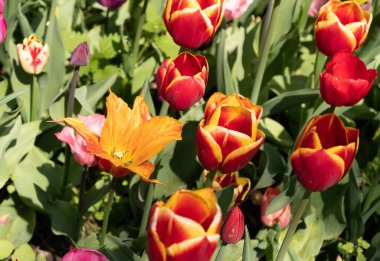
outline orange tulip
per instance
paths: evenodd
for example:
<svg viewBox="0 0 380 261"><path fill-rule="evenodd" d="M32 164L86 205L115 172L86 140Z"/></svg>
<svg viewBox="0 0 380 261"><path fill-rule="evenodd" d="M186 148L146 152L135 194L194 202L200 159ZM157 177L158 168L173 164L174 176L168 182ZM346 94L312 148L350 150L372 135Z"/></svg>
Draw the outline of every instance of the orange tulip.
<svg viewBox="0 0 380 261"><path fill-rule="evenodd" d="M334 114L327 114L312 118L304 129L297 142L291 157L291 164L296 175L301 184L307 189L311 191L323 191L334 185L341 180L351 167L358 149L359 141L359 131L353 128L345 127L341 119Z"/></svg>
<svg viewBox="0 0 380 261"><path fill-rule="evenodd" d="M348 1L342 2L339 0L331 0L320 9L318 18L315 24L314 30L316 42L319 50L324 54L331 57L336 53L340 51L354 52L356 50L365 43L372 19L372 15L371 12L363 11L359 4L355 1Z"/></svg>
<svg viewBox="0 0 380 261"><path fill-rule="evenodd" d="M246 196L250 190L251 184L250 179L243 177L239 177L237 176L237 172L231 172L233 173L226 174L216 173L213 180L212 185L211 185L214 192L220 191L221 190L232 184L234 184L234 193L229 208L231 208L235 205L239 205L242 204ZM206 179L209 173L210 172L206 171L205 170L205 177Z"/></svg>
<svg viewBox="0 0 380 261"><path fill-rule="evenodd" d="M154 169L154 165L147 160L154 156L162 150L166 144L172 141L181 140L182 124L175 119L165 116L161 116L151 117L142 96L138 96L135 100L133 108L131 110L124 101L111 92L106 101L107 115L102 132L100 136L87 128L81 120L76 118L65 118L57 121L63 122L71 126L87 142L87 149L89 153L96 156L98 160L98 166L103 170L108 172L115 177L119 177L127 175L133 172L139 175L144 181L158 183L158 180L150 180L149 178Z"/></svg>
<svg viewBox="0 0 380 261"><path fill-rule="evenodd" d="M265 215L265 213L270 203L280 194L280 190L278 188L274 188L268 187L270 188L267 188L263 196L261 206L261 220L264 225L270 227L272 227L277 224L282 228L284 228L289 224L291 216L291 209L289 204L287 204L284 208L277 211L271 214L267 215Z"/></svg>
<svg viewBox="0 0 380 261"><path fill-rule="evenodd" d="M188 49L195 49L197 48L211 39L217 30L223 18L223 0L167 0L164 15L164 20L167 30L177 44Z"/></svg>
<svg viewBox="0 0 380 261"><path fill-rule="evenodd" d="M150 212L148 231L148 243L147 252L150 261L182 261L186 260L209 261L217 246L220 237L219 232L222 221L222 215L221 210L217 203L217 199L211 189L207 188L196 191L180 190L175 192L166 203L160 201L154 204Z"/></svg>
<svg viewBox="0 0 380 261"><path fill-rule="evenodd" d="M258 127L262 112L262 106L254 105L246 98L237 94L232 94L228 96L221 93L215 93L210 98L206 105L205 112L205 117L199 124L197 132L196 141L197 154L200 161L204 168L208 170L218 170L223 173L230 173L239 170L249 163L249 162L263 143L265 138L264 134Z"/></svg>

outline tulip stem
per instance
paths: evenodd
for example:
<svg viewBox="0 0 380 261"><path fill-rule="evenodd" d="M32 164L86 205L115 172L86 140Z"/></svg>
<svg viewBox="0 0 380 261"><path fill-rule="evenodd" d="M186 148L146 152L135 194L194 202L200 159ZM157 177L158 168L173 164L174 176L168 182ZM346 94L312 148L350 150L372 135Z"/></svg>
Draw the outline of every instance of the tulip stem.
<svg viewBox="0 0 380 261"><path fill-rule="evenodd" d="M254 82L251 95L251 99L252 103L256 104L258 100L260 90L267 63L269 53L272 42L273 34L274 36L275 29L279 21L278 17L277 17L279 13L272 14L275 2L275 0L270 0L267 9L267 13L265 17L264 26L263 31L261 44L262 48L262 51L260 55L258 68ZM265 26L267 20L269 20L269 25Z"/></svg>
<svg viewBox="0 0 380 261"><path fill-rule="evenodd" d="M36 110L38 95L38 84L37 79L35 75L32 75L32 79L30 91L30 122L31 122L36 120Z"/></svg>
<svg viewBox="0 0 380 261"><path fill-rule="evenodd" d="M78 231L80 236L82 228L83 222L83 218L82 218L84 210L83 211L83 206L84 196L86 185L86 178L89 172L89 167L87 166L85 166L82 172L81 177L79 192L78 214Z"/></svg>
<svg viewBox="0 0 380 261"><path fill-rule="evenodd" d="M228 243L222 242L221 246L220 247L217 255L215 261L222 261L223 259L223 258L227 244Z"/></svg>
<svg viewBox="0 0 380 261"><path fill-rule="evenodd" d="M110 187L108 199L106 207L104 214L100 237L99 241L99 245L102 246L104 243L108 225L109 216L111 211L113 200L116 183L117 180L111 176L111 185Z"/></svg>
<svg viewBox="0 0 380 261"><path fill-rule="evenodd" d="M286 254L290 244L299 222L306 207L308 203L310 195L311 195L311 191L307 190L306 190L301 200L290 224L288 230L284 239L281 245L280 249L276 258L276 261L283 261Z"/></svg>

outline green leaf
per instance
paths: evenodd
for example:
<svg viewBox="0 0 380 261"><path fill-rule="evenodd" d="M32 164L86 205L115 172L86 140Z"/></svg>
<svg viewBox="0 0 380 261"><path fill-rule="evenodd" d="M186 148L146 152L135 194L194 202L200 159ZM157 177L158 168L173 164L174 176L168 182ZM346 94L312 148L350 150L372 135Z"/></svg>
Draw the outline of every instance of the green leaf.
<svg viewBox="0 0 380 261"><path fill-rule="evenodd" d="M99 241L97 240L96 236L92 235L90 236L89 236L80 240L77 245L77 247L83 248L94 249L98 249L99 245Z"/></svg>
<svg viewBox="0 0 380 261"><path fill-rule="evenodd" d="M87 93L87 88L85 87L81 87L83 88L78 88L75 93L75 97L78 102L82 105L82 111L83 109L86 113L84 114L94 114L94 112L91 107L88 103L86 99Z"/></svg>
<svg viewBox="0 0 380 261"><path fill-rule="evenodd" d="M250 242L250 237L249 232L247 226L245 226L244 244L242 258L243 261L252 261L253 259L252 248Z"/></svg>
<svg viewBox="0 0 380 261"><path fill-rule="evenodd" d="M32 209L27 207L17 198L14 200L11 198L2 202L0 206L0 216L8 214L9 216L8 222L6 224L0 225L0 239L10 241L16 248L28 242L32 237L36 222L36 212Z"/></svg>
<svg viewBox="0 0 380 261"><path fill-rule="evenodd" d="M227 213L231 204L232 199L233 197L235 184L232 184L215 193L216 196L218 200L218 203L222 211L223 216L225 216Z"/></svg>
<svg viewBox="0 0 380 261"><path fill-rule="evenodd" d="M9 102L10 101L11 101L27 91L27 89L23 89L23 90L18 91L8 95L5 97L1 99L0 100L0 106L5 104Z"/></svg>
<svg viewBox="0 0 380 261"><path fill-rule="evenodd" d="M83 205L83 209L86 210L90 208L90 207L94 205L102 199L107 195L109 191L110 183L103 180L98 180L87 192L84 199Z"/></svg>
<svg viewBox="0 0 380 261"><path fill-rule="evenodd" d="M7 240L0 239L0 260L8 258L14 249L14 247L12 243Z"/></svg>
<svg viewBox="0 0 380 261"><path fill-rule="evenodd" d="M278 145L285 147L290 148L292 147L294 142L293 141L291 137L284 127L278 122L268 117L266 117L260 121L260 128L265 134L267 139Z"/></svg>
<svg viewBox="0 0 380 261"><path fill-rule="evenodd" d="M134 77L132 81L132 94L135 94L142 88L145 81L150 79L152 76L154 72L157 65L156 60L152 57L150 57L134 70Z"/></svg>
<svg viewBox="0 0 380 261"><path fill-rule="evenodd" d="M33 35L33 30L30 25L27 18L25 16L22 11L21 6L22 5L19 5L18 12L18 21L20 25L22 33L23 33L24 38L28 38L32 33Z"/></svg>
<svg viewBox="0 0 380 261"><path fill-rule="evenodd" d="M286 110L301 104L307 102L311 101L319 97L319 90L303 89L302 90L290 91L285 92L271 99L263 104L263 113L262 117L264 117L282 112Z"/></svg>
<svg viewBox="0 0 380 261"><path fill-rule="evenodd" d="M118 238L111 235L106 235L105 242L105 247L101 251L112 261L128 260L133 261L140 261L140 258L135 254Z"/></svg>
<svg viewBox="0 0 380 261"><path fill-rule="evenodd" d="M30 245L26 244L24 244L15 250L15 251L12 256L12 261L17 261L15 260L24 261L35 261L35 254L33 250Z"/></svg>

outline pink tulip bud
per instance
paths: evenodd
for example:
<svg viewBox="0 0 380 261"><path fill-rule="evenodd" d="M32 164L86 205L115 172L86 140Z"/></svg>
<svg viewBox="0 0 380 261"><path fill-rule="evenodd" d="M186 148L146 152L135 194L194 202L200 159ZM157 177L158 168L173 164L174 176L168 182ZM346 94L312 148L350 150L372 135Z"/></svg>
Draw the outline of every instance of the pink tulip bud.
<svg viewBox="0 0 380 261"><path fill-rule="evenodd" d="M97 0L98 3L110 9L116 9L118 8L125 3L126 0Z"/></svg>
<svg viewBox="0 0 380 261"><path fill-rule="evenodd" d="M245 14L244 13L253 2L253 0L225 0L224 3L224 7L225 11L224 16L228 22L229 21L239 18L241 15Z"/></svg>
<svg viewBox="0 0 380 261"><path fill-rule="evenodd" d="M33 33L30 37L23 40L23 44L17 44L17 48L19 60L22 67L27 73L36 75L41 73L45 66L48 60L49 54L49 49L48 45L43 46L39 40Z"/></svg>
<svg viewBox="0 0 380 261"><path fill-rule="evenodd" d="M10 215L8 214L4 214L6 215L1 215L0 218L0 225L4 225L8 222Z"/></svg>
<svg viewBox="0 0 380 261"><path fill-rule="evenodd" d="M6 36L7 30L7 24L5 19L3 15L1 13L0 16L0 45L3 42Z"/></svg>
<svg viewBox="0 0 380 261"><path fill-rule="evenodd" d="M263 224L269 227L273 227L274 225L279 224L281 228L284 228L289 224L291 216L291 209L289 204L284 207L284 208L277 211L271 214L267 215L265 215L265 213L270 203L280 194L280 190L277 188L267 188L264 194L262 199L261 212L261 220Z"/></svg>
<svg viewBox="0 0 380 261"><path fill-rule="evenodd" d="M239 207L236 206L230 210L224 220L224 222L221 229L221 240L226 243L231 244L235 244L241 240L244 232L244 217L242 212Z"/></svg>
<svg viewBox="0 0 380 261"><path fill-rule="evenodd" d="M74 249L67 253L61 260L62 261L109 261L109 259L107 258L101 253L97 251L84 248L77 248L79 249Z"/></svg>
<svg viewBox="0 0 380 261"><path fill-rule="evenodd" d="M74 50L72 54L70 64L76 66L87 66L89 63L90 55L90 51L88 45L86 41L83 41L85 42L80 43Z"/></svg>

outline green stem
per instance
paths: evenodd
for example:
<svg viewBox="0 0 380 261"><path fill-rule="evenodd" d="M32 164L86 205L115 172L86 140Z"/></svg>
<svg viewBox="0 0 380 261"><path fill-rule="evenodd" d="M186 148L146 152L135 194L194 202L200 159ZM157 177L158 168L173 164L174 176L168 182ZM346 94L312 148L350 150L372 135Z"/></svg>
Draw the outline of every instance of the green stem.
<svg viewBox="0 0 380 261"><path fill-rule="evenodd" d="M37 79L35 75L32 75L32 79L30 91L30 122L31 122L36 120L36 110L38 95L38 86Z"/></svg>
<svg viewBox="0 0 380 261"><path fill-rule="evenodd" d="M301 200L290 224L288 230L280 248L280 249L276 258L276 261L283 261L286 254L290 244L299 222L306 207L308 203L310 195L311 195L311 191L306 190Z"/></svg>
<svg viewBox="0 0 380 261"><path fill-rule="evenodd" d="M225 44L226 32L227 24L225 20L226 19L223 19L220 32L219 35L219 43L217 49L217 68L216 72L217 80L217 84L218 90L224 93L226 93L226 89L225 74L224 68L225 48Z"/></svg>
<svg viewBox="0 0 380 261"><path fill-rule="evenodd" d="M267 6L267 10L265 14L265 19L264 17L262 32L260 44L259 49L259 53L262 54L265 43L267 38L269 26L273 10L274 4L274 0L270 0Z"/></svg>
<svg viewBox="0 0 380 261"><path fill-rule="evenodd" d="M221 247L220 247L217 255L215 261L222 261L223 259L223 258L227 244L228 243L223 242L221 245Z"/></svg>
<svg viewBox="0 0 380 261"><path fill-rule="evenodd" d="M84 197L86 185L86 178L89 172L89 167L87 166L85 166L82 172L81 177L79 192L78 214L78 230L80 235L81 233L83 222L83 211L84 213L83 206Z"/></svg>
<svg viewBox="0 0 380 261"><path fill-rule="evenodd" d="M109 192L109 195L106 207L104 214L103 222L100 236L99 243L100 246L104 244L106 232L107 232L108 222L111 209L113 200L114 193L116 182L117 180L111 176L111 184Z"/></svg>
<svg viewBox="0 0 380 261"><path fill-rule="evenodd" d="M274 4L269 4L268 7L267 13L271 13L271 15L267 14L265 19L270 21L267 30L263 32L262 51L260 55L258 68L253 86L251 95L251 99L252 103L256 104L257 102L261 86L267 63L269 53L271 44L275 29L279 20L277 16L278 16L278 12L272 15L275 0L271 0ZM265 29L267 28L262 28Z"/></svg>
<svg viewBox="0 0 380 261"><path fill-rule="evenodd" d="M139 230L139 237L141 237L144 233L146 231L150 209L153 201L154 192L156 183L151 183L149 184L148 185L148 190L147 197L146 197L144 209L142 219ZM156 178L155 175L156 177L155 173L153 173L152 178ZM159 155L158 154L157 158L159 157ZM157 163L157 159L156 160Z"/></svg>

